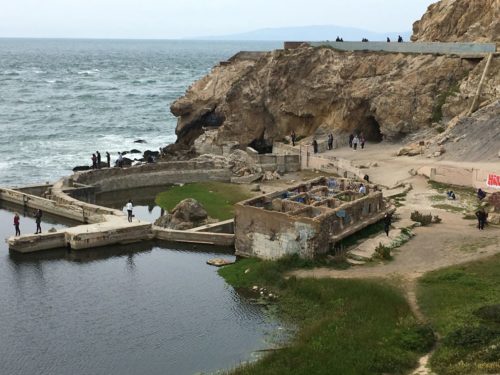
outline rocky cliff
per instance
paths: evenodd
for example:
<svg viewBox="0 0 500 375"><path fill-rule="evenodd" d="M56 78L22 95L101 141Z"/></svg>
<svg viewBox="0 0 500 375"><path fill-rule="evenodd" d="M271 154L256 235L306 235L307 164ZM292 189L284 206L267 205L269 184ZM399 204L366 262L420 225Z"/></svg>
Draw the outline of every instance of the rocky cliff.
<svg viewBox="0 0 500 375"><path fill-rule="evenodd" d="M455 56L418 55L369 52L340 52L327 47L317 48L303 46L297 49L282 50L266 53L242 53L212 69L211 73L192 85L183 97L172 103L171 110L178 119L177 133L179 142L172 149L189 149L197 153L221 153L224 147L243 146L249 145L259 150L265 150L276 140L281 140L293 131L299 136L330 132L343 135L352 132L363 132L369 140L397 139L415 131L464 112L469 107L484 69L485 60L465 59ZM496 5L500 0L445 0L430 7L427 14L417 23L414 37L418 40L429 40L433 34L446 35L445 40L452 40L457 35L472 37L472 31L486 35L488 27L466 27L467 22L472 25L472 18L465 15L457 17L459 9L468 9L472 12L480 11L480 5ZM498 98L500 62L498 57L493 59L480 102L486 104ZM497 20L483 9L483 13L476 13L475 25L496 25ZM461 33L463 27L467 32Z"/></svg>
<svg viewBox="0 0 500 375"><path fill-rule="evenodd" d="M447 41L480 42L500 42L500 0L444 0L430 5L421 20L417 21L413 24L413 32L412 41L439 41L443 42Z"/></svg>

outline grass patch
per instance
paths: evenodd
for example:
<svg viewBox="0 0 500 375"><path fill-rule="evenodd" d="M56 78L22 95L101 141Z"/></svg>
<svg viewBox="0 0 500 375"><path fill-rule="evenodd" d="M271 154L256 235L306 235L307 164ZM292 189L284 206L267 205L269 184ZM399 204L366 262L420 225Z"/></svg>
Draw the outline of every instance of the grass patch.
<svg viewBox="0 0 500 375"><path fill-rule="evenodd" d="M283 278L284 273L302 262L296 258L289 258L275 262L246 259L219 270L219 274L236 287L250 288L255 285L265 287L278 296L276 303L280 315L284 320L292 322L297 325L299 330L296 336L284 349L272 352L256 363L245 365L230 372L235 375L246 374L340 374L344 375L365 374L401 374L416 366L418 358L433 345L434 335L430 328L417 323L400 291L390 285L371 280L309 279Z"/></svg>
<svg viewBox="0 0 500 375"><path fill-rule="evenodd" d="M487 374L500 372L500 316L496 315L500 310L498 306L500 299L500 254L488 259L464 265L452 267L429 273L420 280L418 295L421 308L439 334L443 338L431 360L432 369L437 373L446 375L451 374Z"/></svg>
<svg viewBox="0 0 500 375"><path fill-rule="evenodd" d="M449 211L462 213L466 211L467 210L462 207L460 207L448 204L434 204L436 205L432 205L432 207Z"/></svg>
<svg viewBox="0 0 500 375"><path fill-rule="evenodd" d="M435 195L433 195L430 197L431 201L437 202L438 201L443 201L447 199L447 197L443 195L439 194L439 195L437 194Z"/></svg>
<svg viewBox="0 0 500 375"><path fill-rule="evenodd" d="M459 87L458 83L455 83L446 90L437 95L434 105L432 113L432 122L440 122L443 117L442 108L446 101L448 97L456 95L459 91Z"/></svg>
<svg viewBox="0 0 500 375"><path fill-rule="evenodd" d="M234 210L233 205L238 202L247 199L252 196L239 185L217 182L201 182L197 183L186 184L182 186L173 186L166 191L158 194L155 201L158 206L170 211L182 200L188 198L194 198L204 206L209 216L221 220L226 220L234 217Z"/></svg>

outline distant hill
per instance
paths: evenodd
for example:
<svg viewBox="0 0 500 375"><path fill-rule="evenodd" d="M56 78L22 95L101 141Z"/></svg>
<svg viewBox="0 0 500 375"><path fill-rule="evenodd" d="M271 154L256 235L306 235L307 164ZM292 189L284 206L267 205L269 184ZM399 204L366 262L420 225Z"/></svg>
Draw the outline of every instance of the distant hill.
<svg viewBox="0 0 500 375"><path fill-rule="evenodd" d="M362 38L367 38L371 41L385 41L388 35L394 41L400 34L405 40L409 40L411 33L410 31L396 32L390 32L380 33L356 28L331 25L315 25L311 26L276 28L265 28L243 33L216 36L202 37L195 39L208 40L243 40L266 41L314 41L335 40L337 36L341 37L345 41L361 41Z"/></svg>

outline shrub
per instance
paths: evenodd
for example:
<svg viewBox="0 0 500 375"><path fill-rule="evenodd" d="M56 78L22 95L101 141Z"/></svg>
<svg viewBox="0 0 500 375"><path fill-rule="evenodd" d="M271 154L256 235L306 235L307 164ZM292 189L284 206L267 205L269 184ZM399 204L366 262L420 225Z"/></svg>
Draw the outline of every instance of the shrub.
<svg viewBox="0 0 500 375"><path fill-rule="evenodd" d="M417 211L412 212L410 217L412 221L418 222L423 226L425 226L431 224L433 220L433 218L431 214L425 215L416 210Z"/></svg>
<svg viewBox="0 0 500 375"><path fill-rule="evenodd" d="M390 248L379 243L375 250L375 255L376 257L381 259L388 260L392 258L391 254L391 250Z"/></svg>
<svg viewBox="0 0 500 375"><path fill-rule="evenodd" d="M435 215L434 217L433 215L432 222L438 224L436 223L441 223L442 221L442 219L437 215Z"/></svg>
<svg viewBox="0 0 500 375"><path fill-rule="evenodd" d="M456 347L475 347L477 346L486 345L493 339L497 336L496 332L489 328L483 325L475 327L465 326L456 330L452 332L447 336L446 336L444 341L448 345Z"/></svg>
<svg viewBox="0 0 500 375"><path fill-rule="evenodd" d="M484 320L497 323L500 323L500 304L495 304L497 305L492 305L484 306L474 311L473 313L477 316Z"/></svg>

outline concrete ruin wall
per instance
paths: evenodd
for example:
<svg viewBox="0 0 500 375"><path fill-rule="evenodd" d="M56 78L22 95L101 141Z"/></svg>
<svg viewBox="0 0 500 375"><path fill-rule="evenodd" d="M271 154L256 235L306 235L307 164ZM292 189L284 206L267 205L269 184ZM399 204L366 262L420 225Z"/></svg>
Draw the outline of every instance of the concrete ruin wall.
<svg viewBox="0 0 500 375"><path fill-rule="evenodd" d="M348 189L354 182L347 179L335 179L338 189L338 193L332 196L326 185L327 178L318 178L293 187L285 191L273 193L238 203L235 207L235 246L237 255L267 259L277 259L287 255L296 254L304 258L312 258L316 255L327 253L335 243L358 230L379 220L384 216L387 206L380 191L375 191L372 186L368 185L367 196ZM288 195L296 190L299 194ZM314 196L314 203L308 201L308 195L311 201Z"/></svg>

